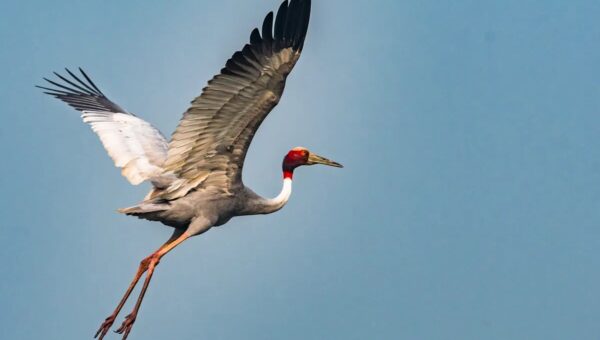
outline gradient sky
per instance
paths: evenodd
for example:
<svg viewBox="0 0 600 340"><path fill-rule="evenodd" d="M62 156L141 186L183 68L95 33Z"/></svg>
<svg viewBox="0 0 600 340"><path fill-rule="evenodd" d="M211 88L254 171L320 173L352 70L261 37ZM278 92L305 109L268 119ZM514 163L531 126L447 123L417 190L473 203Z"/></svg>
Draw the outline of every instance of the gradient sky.
<svg viewBox="0 0 600 340"><path fill-rule="evenodd" d="M316 166L297 171L292 201L278 214L237 219L181 246L161 261L130 339L597 339L600 335L600 9L599 1L529 0L481 1L314 0L312 20L303 56L290 78L283 99L260 129L249 152L244 175L245 183L264 196L275 196L281 187L280 161L287 150L300 144L346 165L344 170ZM268 11L277 9L279 0L159 1L54 1L0 2L0 153L1 222L0 339L88 339L115 306L141 260L170 236L170 228L116 214L115 209L138 203L149 187L131 187L115 168L95 135L80 120L76 112L32 87L53 71L82 65L110 98L170 134L190 101L236 50L240 49Z"/></svg>

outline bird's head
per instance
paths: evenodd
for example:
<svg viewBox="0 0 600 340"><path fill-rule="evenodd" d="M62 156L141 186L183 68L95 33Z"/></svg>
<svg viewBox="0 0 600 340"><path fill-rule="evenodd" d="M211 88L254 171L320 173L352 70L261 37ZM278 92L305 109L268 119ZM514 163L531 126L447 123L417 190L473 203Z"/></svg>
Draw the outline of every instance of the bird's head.
<svg viewBox="0 0 600 340"><path fill-rule="evenodd" d="M284 178L292 178L294 169L301 166L308 165L313 165L320 164L335 167L342 168L344 167L340 164L318 155L314 153L303 147L296 147L288 152L283 161L283 168Z"/></svg>

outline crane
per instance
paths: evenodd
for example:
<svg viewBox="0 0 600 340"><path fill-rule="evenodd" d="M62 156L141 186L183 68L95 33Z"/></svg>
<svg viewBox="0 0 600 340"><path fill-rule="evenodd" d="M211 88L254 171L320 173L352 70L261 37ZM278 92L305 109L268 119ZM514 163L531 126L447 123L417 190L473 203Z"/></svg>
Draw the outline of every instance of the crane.
<svg viewBox="0 0 600 340"><path fill-rule="evenodd" d="M228 222L234 216L269 214L280 210L290 199L294 171L297 167L319 164L342 168L340 164L318 155L302 147L293 148L285 156L282 163L283 185L279 195L271 199L263 198L244 185L242 178L243 165L252 138L265 118L278 103L283 93L286 80L299 58L303 48L309 22L311 5L311 0L284 0L276 14L269 12L264 19L261 30L255 27L250 36L250 42L232 56L218 75L214 76L184 114L169 142L154 126L107 98L86 73L79 67L79 75L65 68L68 75L54 74L58 79L52 80L43 78L51 87L37 86L50 95L61 100L80 112L83 121L91 126L117 167L122 169L122 174L133 186L148 181L153 186L142 202L132 207L118 210L124 214L160 223L173 228L173 234L160 248L142 260L133 279L113 313L105 319L95 334L96 338L103 339L141 278L146 275L138 298L131 312L116 331L126 339L130 333L154 272L162 257L186 240Z"/></svg>

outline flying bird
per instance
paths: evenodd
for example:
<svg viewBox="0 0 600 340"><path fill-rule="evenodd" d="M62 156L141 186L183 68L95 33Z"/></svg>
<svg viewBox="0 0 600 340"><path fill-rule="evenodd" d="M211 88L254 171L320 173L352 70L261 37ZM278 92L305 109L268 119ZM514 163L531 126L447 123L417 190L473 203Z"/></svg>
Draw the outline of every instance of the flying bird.
<svg viewBox="0 0 600 340"><path fill-rule="evenodd" d="M63 101L80 112L83 121L91 126L117 167L122 168L122 174L133 186L148 181L153 186L141 203L118 211L125 214L148 220L160 222L174 229L172 236L157 250L142 260L132 281L113 313L105 319L94 336L103 339L141 278L146 274L141 291L133 309L116 332L127 338L137 317L143 299L155 269L162 257L190 237L202 234L213 227L227 223L232 217L272 213L281 209L288 201L291 195L294 170L301 166L320 164L337 167L341 165L301 147L294 148L285 155L282 166L283 176L283 188L277 197L269 199L260 196L244 185L242 175L244 161L252 139L262 122L279 101L283 93L287 77L301 56L308 27L311 4L310 0L285 0L279 8L275 17L272 11L264 19L261 30L255 27L250 36L250 42L232 56L218 75L214 76L184 114L169 142L154 126L108 99L80 67L78 74L66 69L67 75L54 74L58 79L52 80L44 78L50 85L38 86L48 94Z"/></svg>

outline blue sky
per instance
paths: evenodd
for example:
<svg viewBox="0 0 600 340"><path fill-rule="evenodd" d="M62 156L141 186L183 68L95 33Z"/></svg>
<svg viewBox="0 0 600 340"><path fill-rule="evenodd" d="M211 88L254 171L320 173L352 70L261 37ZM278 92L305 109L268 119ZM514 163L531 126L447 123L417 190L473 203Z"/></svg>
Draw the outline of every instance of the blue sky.
<svg viewBox="0 0 600 340"><path fill-rule="evenodd" d="M268 216L240 218L189 241L162 259L130 339L592 339L600 335L600 63L600 4L596 1L314 1L311 25L303 56L290 78L284 98L262 126L250 149L244 175L245 183L264 196L275 196L281 186L280 161L288 149L300 144L346 165L343 170L315 166L297 171L292 201L281 212ZM176 5L153 1L58 1L0 2L0 94L1 214L0 339L81 339L91 336L122 295L140 260L171 235L168 227L119 215L114 210L140 201L148 187L131 187L113 166L96 137L67 106L42 94L32 86L63 67L84 67L110 98L159 127L168 136L191 100L242 44L268 11L277 9L278 0L178 1Z"/></svg>

